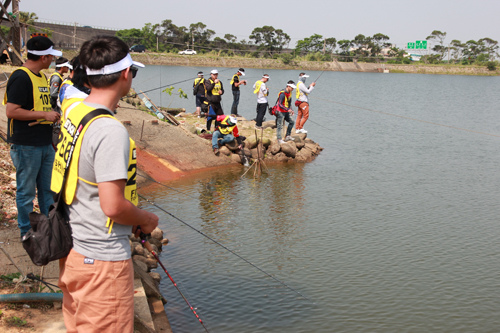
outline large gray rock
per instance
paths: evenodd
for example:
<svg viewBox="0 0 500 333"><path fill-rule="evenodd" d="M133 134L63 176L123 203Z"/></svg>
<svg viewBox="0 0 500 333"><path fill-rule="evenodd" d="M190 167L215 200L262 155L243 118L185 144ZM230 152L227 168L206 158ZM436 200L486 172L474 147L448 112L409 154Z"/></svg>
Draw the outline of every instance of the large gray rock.
<svg viewBox="0 0 500 333"><path fill-rule="evenodd" d="M223 147L220 147L219 152L220 150L220 154L222 154L226 156L228 156L232 154L231 150L229 150L229 148L225 146L221 146Z"/></svg>
<svg viewBox="0 0 500 333"><path fill-rule="evenodd" d="M312 160L314 155L313 154L311 150L307 148L302 148L296 155L295 160L299 162L307 162Z"/></svg>
<svg viewBox="0 0 500 333"><path fill-rule="evenodd" d="M294 142L298 150L302 149L305 145L305 143L299 135L293 135L292 137L294 138Z"/></svg>
<svg viewBox="0 0 500 333"><path fill-rule="evenodd" d="M251 150L251 155L252 159L258 159L260 157L262 160L265 156L266 151L264 147L261 147L259 152L258 148L255 148Z"/></svg>
<svg viewBox="0 0 500 333"><path fill-rule="evenodd" d="M163 232L160 228L156 227L151 233L151 237L161 241L163 238Z"/></svg>
<svg viewBox="0 0 500 333"><path fill-rule="evenodd" d="M287 162L293 159L285 155L285 153L281 152L280 152L278 153L272 157L273 162L274 161L283 162Z"/></svg>
<svg viewBox="0 0 500 333"><path fill-rule="evenodd" d="M293 158L295 158L297 152L297 148L294 142L293 141L289 141L282 144L281 145L281 151L287 156Z"/></svg>
<svg viewBox="0 0 500 333"><path fill-rule="evenodd" d="M278 141L277 140L273 140L268 150L271 154L276 155L279 151L280 153L281 147Z"/></svg>

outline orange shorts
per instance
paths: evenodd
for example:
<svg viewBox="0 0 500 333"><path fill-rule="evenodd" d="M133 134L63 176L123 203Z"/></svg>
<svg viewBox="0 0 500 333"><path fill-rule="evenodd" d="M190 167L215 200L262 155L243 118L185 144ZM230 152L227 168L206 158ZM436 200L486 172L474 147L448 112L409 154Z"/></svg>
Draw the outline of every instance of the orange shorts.
<svg viewBox="0 0 500 333"><path fill-rule="evenodd" d="M60 268L59 285L63 292L63 312L65 325L68 333L77 332L93 333L102 332L133 332L134 314L134 306L133 267L131 259L122 261L100 261L87 258L72 249L68 257L59 261Z"/></svg>

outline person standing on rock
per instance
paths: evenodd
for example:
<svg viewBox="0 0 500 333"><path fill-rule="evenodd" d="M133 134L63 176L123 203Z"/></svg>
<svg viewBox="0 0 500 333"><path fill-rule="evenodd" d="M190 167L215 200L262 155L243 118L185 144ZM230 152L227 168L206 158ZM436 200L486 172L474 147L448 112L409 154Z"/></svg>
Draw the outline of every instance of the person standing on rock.
<svg viewBox="0 0 500 333"><path fill-rule="evenodd" d="M305 81L309 76L304 73L299 73L299 80L297 84L296 95L296 104L298 107L298 113L296 121L296 133L308 133L303 127L305 123L309 117L309 103L308 94L310 94L314 88L317 83L313 82L306 88Z"/></svg>
<svg viewBox="0 0 500 333"><path fill-rule="evenodd" d="M209 103L209 110L207 118L207 131L210 131L211 125L213 120L215 120L217 116L224 114L221 103L222 97L221 97L224 93L223 86L222 82L218 78L218 70L214 69L211 71L211 75L209 79L205 81L206 97Z"/></svg>
<svg viewBox="0 0 500 333"><path fill-rule="evenodd" d="M39 71L49 68L54 56L61 56L62 52L53 49L53 42L46 37L38 36L27 41L28 60L19 68L12 73L8 81L3 103L6 107L6 114L8 119L7 134L7 142L11 144L10 154L16 170L18 224L22 238L30 229L29 213L33 211L33 201L37 195L41 213L48 215L49 207L53 202L53 193L50 188L52 166L55 152L52 144L53 134L53 124L59 121L60 114L52 109L50 102L49 86L46 76Z"/></svg>
<svg viewBox="0 0 500 333"><path fill-rule="evenodd" d="M237 73L233 75L231 82L233 97L233 102L231 110L231 114L232 114L238 117L240 116L238 113L238 108L240 96L240 85L246 85L247 81L245 80L240 81L240 76L245 76L245 72L243 68L239 68L238 72Z"/></svg>
<svg viewBox="0 0 500 333"><path fill-rule="evenodd" d="M275 112L277 125L277 138L279 143L285 143L285 141L291 141L295 140L291 137L291 132L295 123L293 120L293 111L291 108L291 93L296 87L293 81L289 80L284 90L281 90L278 96L277 107ZM283 127L285 120L288 124L285 139L286 140L282 140L282 133Z"/></svg>
<svg viewBox="0 0 500 333"><path fill-rule="evenodd" d="M68 332L123 332L132 333L134 329L134 277L129 236L138 225L145 234L151 233L159 223L156 214L137 208L138 198L136 184L136 151L134 141L130 138L127 130L112 114L120 99L128 93L138 68L145 65L132 61L127 45L117 37L99 36L83 43L79 56L82 67L86 70L91 88L89 96L71 110L61 129L62 141L58 144L52 177L52 190L58 194L62 187L67 158L66 149L73 140L75 129L87 115L95 110L101 110L100 114L91 118L81 132L75 147L69 168L64 191L65 208L72 229L73 247L68 256L60 260L59 286L63 292L63 312L65 325Z"/></svg>
<svg viewBox="0 0 500 333"><path fill-rule="evenodd" d="M195 115L200 116L205 103L206 103L205 91L205 87L204 83L205 83L204 75L202 71L201 71L197 73L198 77L194 80L193 87L193 91L195 95L196 110Z"/></svg>
<svg viewBox="0 0 500 333"><path fill-rule="evenodd" d="M242 149L242 144L243 138L239 134L237 123L237 119L233 116L228 116L222 115L217 117L217 121L218 125L212 136L212 144L213 150L215 155L219 155L219 147L225 144L231 142L236 139L238 143L238 149Z"/></svg>
<svg viewBox="0 0 500 333"><path fill-rule="evenodd" d="M268 101L267 97L269 94L269 90L266 85L266 83L270 78L268 74L264 74L261 80L256 81L253 87L254 89L254 94L257 94L257 106L256 110L257 112L256 123L255 128L262 130L262 124L265 115L268 108Z"/></svg>

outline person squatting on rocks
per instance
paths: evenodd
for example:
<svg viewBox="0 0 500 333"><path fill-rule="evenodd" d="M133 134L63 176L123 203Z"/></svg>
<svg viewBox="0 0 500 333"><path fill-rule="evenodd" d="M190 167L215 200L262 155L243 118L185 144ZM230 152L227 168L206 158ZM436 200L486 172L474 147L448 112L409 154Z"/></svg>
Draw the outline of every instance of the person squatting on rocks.
<svg viewBox="0 0 500 333"><path fill-rule="evenodd" d="M113 115L113 111L120 99L128 93L138 68L145 65L132 61L128 46L117 37L97 36L83 44L80 51L80 61L87 73L91 91L87 98L72 109L63 124L61 133L63 140L59 143L52 175L52 190L58 193L61 189L67 157L64 152L72 139L73 130L88 113L100 108L104 113L91 119L80 134L68 172L64 195L65 207L72 230L73 247L68 256L60 261L59 286L63 292L63 314L67 332L123 332L132 333L134 329L134 277L129 236L139 226L143 233L151 233L159 223L156 214L137 208L138 198L136 184L136 151L134 141L130 138L127 130Z"/></svg>
<svg viewBox="0 0 500 333"><path fill-rule="evenodd" d="M316 83L312 82L307 88L305 82L307 77L310 77L304 73L299 73L299 80L297 84L296 93L296 106L298 106L298 113L296 121L296 133L308 133L303 127L305 123L309 117L309 103L308 94L311 93L314 88Z"/></svg>
<svg viewBox="0 0 500 333"><path fill-rule="evenodd" d="M294 88L296 88L294 81L289 80L287 84L286 88L280 91L278 97L276 112L277 134L277 138L280 143L285 143L285 141L291 141L295 140L291 137L291 132L295 123L293 119L293 111L291 108L291 94ZM285 140L282 140L282 133L285 120L287 123L288 121L288 126L286 132Z"/></svg>
<svg viewBox="0 0 500 333"><path fill-rule="evenodd" d="M197 73L198 77L194 80L193 85L193 92L195 96L196 111L195 114L199 117L206 113L206 109L208 109L208 103L206 97L205 84L204 86L205 81L203 72L201 71Z"/></svg>
<svg viewBox="0 0 500 333"><path fill-rule="evenodd" d="M214 68L211 72L211 75L209 79L205 81L206 97L209 103L209 112L207 118L207 131L210 131L211 125L213 120L218 116L224 114L222 108L221 103L222 97L221 97L224 93L223 86L222 82L218 78L218 70Z"/></svg>
<svg viewBox="0 0 500 333"><path fill-rule="evenodd" d="M257 94L257 107L256 109L257 113L256 122L256 126L255 124L256 129L262 129L262 124L265 115L268 108L268 101L267 97L269 94L269 90L266 85L266 83L270 78L268 74L264 74L261 80L256 81L253 87L254 89L254 94Z"/></svg>
<svg viewBox="0 0 500 333"><path fill-rule="evenodd" d="M247 81L245 80L240 81L239 78L241 76L245 76L245 72L243 68L239 68L238 72L232 76L231 82L233 97L233 102L231 110L231 114L233 114L238 117L240 116L238 113L238 108L240 96L240 85L246 85Z"/></svg>
<svg viewBox="0 0 500 333"><path fill-rule="evenodd" d="M236 139L238 143L238 149L242 149L242 144L243 138L239 134L236 117L230 116L221 115L217 117L217 121L218 125L212 136L212 145L214 154L219 155L219 147Z"/></svg>
<svg viewBox="0 0 500 333"><path fill-rule="evenodd" d="M50 76L49 81L51 105L53 110L60 112L60 108L57 103L60 88L63 82L63 75L67 73L72 67L67 58L61 57L56 60L56 71Z"/></svg>
<svg viewBox="0 0 500 333"><path fill-rule="evenodd" d="M11 144L10 154L16 170L16 178L17 190L16 201L18 212L18 224L22 238L30 229L29 213L33 211L33 201L37 195L41 213L48 215L49 207L53 202L53 193L50 189L52 167L55 152L52 144L53 134L53 123L57 123L61 115L51 108L48 80L40 70L48 69L55 56L62 56L62 52L53 49L53 42L46 37L38 36L27 41L27 61L19 68L13 72L8 81L3 103L6 107L6 114L8 119L7 142ZM34 123L33 127L28 125Z"/></svg>

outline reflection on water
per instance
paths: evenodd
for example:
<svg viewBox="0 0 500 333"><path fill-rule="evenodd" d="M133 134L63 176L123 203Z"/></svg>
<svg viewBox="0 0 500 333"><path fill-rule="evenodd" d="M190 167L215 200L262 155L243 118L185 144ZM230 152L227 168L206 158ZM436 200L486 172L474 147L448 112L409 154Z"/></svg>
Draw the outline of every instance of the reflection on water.
<svg viewBox="0 0 500 333"><path fill-rule="evenodd" d="M500 279L498 274L500 225L499 188L500 138L433 125L437 123L499 136L498 94L500 78L416 75L393 75L325 72L311 96L311 121L307 123L310 137L325 148L313 163L269 165L270 172L256 179L241 166L221 168L167 183L171 189L157 184L142 193L176 216L311 299L307 301L200 234L153 207L146 207L161 216L161 227L171 242L162 254L162 260L212 332L316 332L497 332L500 324ZM168 300L167 311L175 332L204 332L201 326L165 277L160 285ZM425 121L419 122L332 103L336 101ZM294 76L295 71L275 71L271 77L278 82ZM254 113L254 99L243 91L242 100L248 99Z"/></svg>

